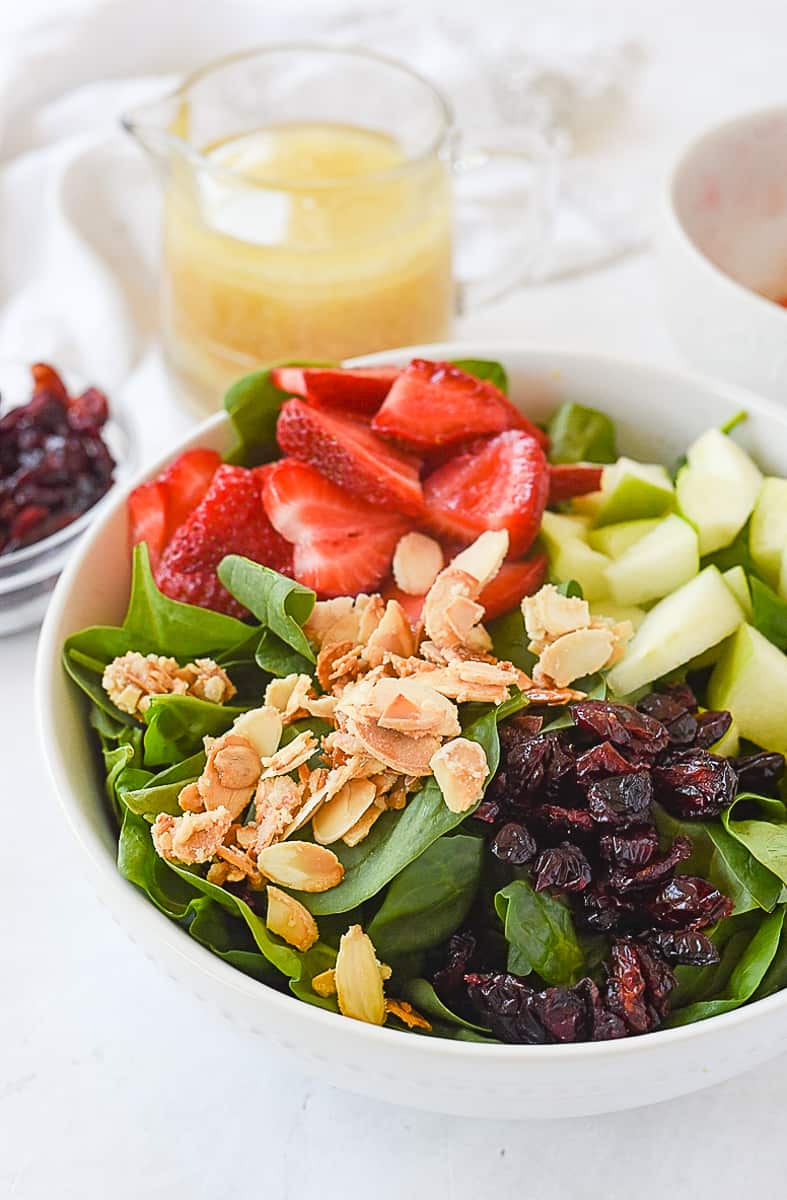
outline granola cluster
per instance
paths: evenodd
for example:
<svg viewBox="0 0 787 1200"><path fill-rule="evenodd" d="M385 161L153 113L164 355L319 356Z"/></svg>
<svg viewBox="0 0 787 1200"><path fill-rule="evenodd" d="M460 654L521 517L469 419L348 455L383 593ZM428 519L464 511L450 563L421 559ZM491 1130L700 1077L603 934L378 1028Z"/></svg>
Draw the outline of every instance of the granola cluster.
<svg viewBox="0 0 787 1200"><path fill-rule="evenodd" d="M549 586L523 604L532 649L541 655L532 679L512 663L495 659L479 596L498 571L509 549L507 532L486 532L446 566L420 540L403 538L397 556L397 573L413 587L429 576L421 623L414 629L399 601L366 594L317 602L304 630L316 652L315 678L298 673L269 683L261 706L238 717L223 736L205 739L206 762L199 778L183 785L178 798L182 816L160 813L151 827L155 849L163 858L186 865L208 864L207 880L219 886L244 882L253 889L267 889L267 927L299 950L308 950L320 937L314 917L288 890L321 893L340 884L345 870L332 845L357 846L386 811L402 809L427 776L435 778L450 811L469 812L482 796L490 769L482 746L462 736L458 705L471 701L501 704L518 687L537 704L563 704L584 696L566 685L615 659L631 630L591 618L584 602L568 599ZM224 671L208 659L180 667L174 659L130 653L109 664L103 685L119 707L140 716L154 695L180 692L222 703L235 691ZM335 994L342 1013L381 1025L391 1011L407 1024L425 1026L424 1020L405 1003L384 998L385 967L378 963L372 942L358 925L342 937L335 969L313 980L319 995ZM333 726L320 740L308 730L295 734L294 721L317 716ZM310 823L313 841L293 836Z"/></svg>

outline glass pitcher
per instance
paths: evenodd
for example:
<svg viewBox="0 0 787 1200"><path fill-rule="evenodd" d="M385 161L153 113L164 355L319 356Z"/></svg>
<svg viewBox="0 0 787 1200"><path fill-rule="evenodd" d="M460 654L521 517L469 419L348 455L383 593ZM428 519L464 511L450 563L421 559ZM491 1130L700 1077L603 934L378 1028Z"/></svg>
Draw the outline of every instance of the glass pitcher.
<svg viewBox="0 0 787 1200"><path fill-rule="evenodd" d="M453 269L453 183L456 176L469 177L492 160L487 152L460 153L448 103L427 81L401 64L367 51L291 45L240 53L199 70L167 97L129 113L123 123L160 165L164 193L161 295L163 344L168 365L185 391L209 407L217 408L226 387L237 377L272 360L336 361L392 347L441 340L449 336L458 296ZM527 275L549 212L549 148L509 155L527 165L527 204L518 216L523 226L523 252L517 259L464 283L459 296L478 300L501 294ZM480 199L467 192L465 210L483 248L494 224L483 188Z"/></svg>

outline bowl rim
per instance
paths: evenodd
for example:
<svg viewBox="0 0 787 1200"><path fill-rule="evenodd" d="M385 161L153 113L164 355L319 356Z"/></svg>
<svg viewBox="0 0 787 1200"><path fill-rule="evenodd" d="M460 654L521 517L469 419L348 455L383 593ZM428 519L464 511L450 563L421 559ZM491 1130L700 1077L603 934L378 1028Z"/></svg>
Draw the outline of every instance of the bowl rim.
<svg viewBox="0 0 787 1200"><path fill-rule="evenodd" d="M337 1015L278 991L242 973L198 943L150 902L144 893L122 877L98 834L84 821L68 787L60 780L60 746L55 734L50 693L56 673L62 671L59 626L82 564L131 489L158 472L179 450L228 422L228 416L222 410L198 425L127 483L85 536L55 587L39 638L34 677L35 723L50 782L66 821L89 862L95 883L101 882L100 896L126 934L144 950L143 933L226 988L259 1002L261 1018L267 1005L287 1016L289 1023L300 1020L312 1026L317 1035L337 1033ZM485 1063L508 1064L518 1071L526 1060L568 1068L573 1063L651 1054L692 1039L709 1039L787 1006L787 987L772 995L703 1021L617 1040L540 1046L472 1043L440 1038L403 1036L406 1032L355 1021L350 1030L366 1046L423 1056L436 1062L445 1057L483 1067ZM441 360L456 357L494 358L505 365L507 356L553 359L558 375L562 362L649 374L666 384L677 381L708 391L731 404L731 412L746 408L787 426L787 410L741 386L696 372L619 355L564 348L476 340L438 343L398 348L349 360L345 365L371 365L405 361L418 356Z"/></svg>
<svg viewBox="0 0 787 1200"><path fill-rule="evenodd" d="M705 145L718 136L732 133L770 117L781 116L787 121L787 105L774 105L764 108L752 109L704 127L684 143L668 172L662 194L662 214L672 232L694 260L701 265L708 277L725 286L732 295L754 303L759 312L770 321L787 322L787 309L742 283L711 260L698 245L687 229L680 214L676 198L676 191L682 173L690 168L693 156Z"/></svg>

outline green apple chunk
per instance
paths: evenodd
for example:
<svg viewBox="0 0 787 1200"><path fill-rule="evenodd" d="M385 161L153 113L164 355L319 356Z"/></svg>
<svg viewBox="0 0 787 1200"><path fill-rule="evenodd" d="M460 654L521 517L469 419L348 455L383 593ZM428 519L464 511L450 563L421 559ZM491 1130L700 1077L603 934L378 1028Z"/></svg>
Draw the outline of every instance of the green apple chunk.
<svg viewBox="0 0 787 1200"><path fill-rule="evenodd" d="M787 544L787 479L768 477L764 481L751 518L749 534L749 549L752 558L767 582L773 587L778 587L783 553Z"/></svg>
<svg viewBox="0 0 787 1200"><path fill-rule="evenodd" d="M750 587L746 573L743 567L739 565L726 570L722 576L726 584L734 594L742 609L747 620L751 618L753 610Z"/></svg>
<svg viewBox="0 0 787 1200"><path fill-rule="evenodd" d="M624 604L644 604L667 595L692 579L699 570L698 536L692 526L672 513L654 527L607 567L607 581L609 593L614 601Z"/></svg>
<svg viewBox="0 0 787 1200"><path fill-rule="evenodd" d="M600 527L623 522L660 517L673 509L675 498L673 484L666 469L658 464L643 464L622 456L616 463L604 469L601 494L603 501L593 516L596 525Z"/></svg>
<svg viewBox="0 0 787 1200"><path fill-rule="evenodd" d="M588 536L589 543L592 548L613 558L617 558L643 537L654 529L659 523L658 519L645 519L641 520L626 521L591 530Z"/></svg>
<svg viewBox="0 0 787 1200"><path fill-rule="evenodd" d="M730 438L716 429L710 429L696 440L687 452L687 465L677 474L676 487L679 511L697 528L701 556L709 554L730 544L743 527L753 510L762 486L763 476L747 453Z"/></svg>
<svg viewBox="0 0 787 1200"><path fill-rule="evenodd" d="M787 753L787 656L750 625L744 623L725 649L711 676L708 689L708 703L715 709L727 709L732 713L740 735L767 750Z"/></svg>
<svg viewBox="0 0 787 1200"><path fill-rule="evenodd" d="M541 537L550 560L550 577L559 582L564 582L574 579L582 587L584 598L590 601L607 595L606 570L610 560L604 555L592 549L585 539L587 531L587 521L581 518L547 513L542 518Z"/></svg>
<svg viewBox="0 0 787 1200"><path fill-rule="evenodd" d="M615 622L629 621L635 630L639 628L646 615L646 611L640 606L619 604L607 598L593 602L589 605L592 618L608 618Z"/></svg>
<svg viewBox="0 0 787 1200"><path fill-rule="evenodd" d="M732 634L744 620L742 610L715 566L709 566L676 591L663 599L650 610L629 645L624 659L609 672L607 679L610 688L617 696L624 696L682 666Z"/></svg>

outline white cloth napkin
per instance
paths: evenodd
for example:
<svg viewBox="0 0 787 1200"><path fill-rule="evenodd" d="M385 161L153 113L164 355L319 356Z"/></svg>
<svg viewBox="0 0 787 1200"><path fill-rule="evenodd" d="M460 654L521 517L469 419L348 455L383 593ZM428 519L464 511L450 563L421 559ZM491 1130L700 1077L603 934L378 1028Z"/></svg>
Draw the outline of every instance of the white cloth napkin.
<svg viewBox="0 0 787 1200"><path fill-rule="evenodd" d="M156 349L158 185L150 164L120 128L119 115L141 101L164 93L181 74L225 53L267 42L304 39L368 46L402 58L428 75L449 95L468 145L513 150L536 135L547 138L561 162L551 233L535 259L522 264L522 275L545 278L594 267L639 245L643 237L630 196L611 194L584 148L591 135L596 145L632 85L642 56L637 46L566 42L566 30L528 30L526 51L508 8L474 26L471 18L414 16L400 9L325 14L323 6L289 6L289 11L238 0L117 0L99 5L86 4L58 22L6 41L0 52L0 358L49 359L105 387L134 414L144 459L194 417L156 406L154 423L148 398L162 388ZM470 274L483 269L491 253L514 262L523 240L513 183L494 223L507 235L479 239L464 252ZM488 198L474 188L460 192L460 221Z"/></svg>

